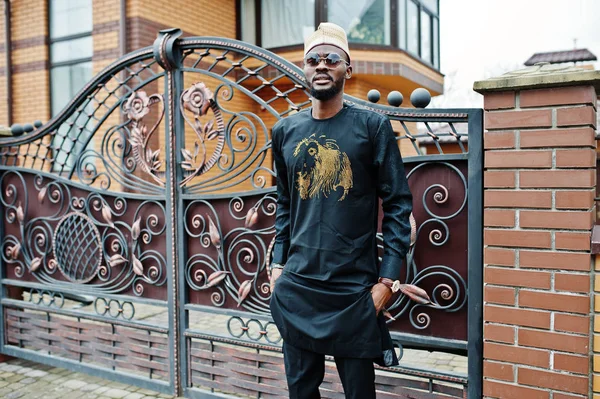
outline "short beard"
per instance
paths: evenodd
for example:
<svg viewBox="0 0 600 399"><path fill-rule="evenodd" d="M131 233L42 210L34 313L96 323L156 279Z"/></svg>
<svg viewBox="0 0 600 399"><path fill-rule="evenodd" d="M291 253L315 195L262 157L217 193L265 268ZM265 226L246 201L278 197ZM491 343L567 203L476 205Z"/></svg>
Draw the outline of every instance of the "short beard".
<svg viewBox="0 0 600 399"><path fill-rule="evenodd" d="M333 98L343 90L344 84L344 78L340 78L339 80L335 81L333 85L329 89L318 90L314 88L314 85L311 85L310 91L310 95L314 98L321 101L327 101Z"/></svg>

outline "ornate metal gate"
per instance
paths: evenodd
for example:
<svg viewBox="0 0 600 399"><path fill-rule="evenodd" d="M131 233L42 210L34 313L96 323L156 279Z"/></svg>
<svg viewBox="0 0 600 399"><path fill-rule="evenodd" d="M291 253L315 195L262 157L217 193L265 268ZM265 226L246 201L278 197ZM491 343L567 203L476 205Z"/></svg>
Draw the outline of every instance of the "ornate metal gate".
<svg viewBox="0 0 600 399"><path fill-rule="evenodd" d="M1 267L1 353L77 370L168 393L183 393L189 397L221 397L225 394L258 397L286 397L286 387L278 333L270 318L267 268L273 241L276 204L275 176L270 153L270 127L278 120L311 104L300 68L262 49L232 40L216 38L179 38L180 30L161 31L153 47L131 53L105 69L81 91L59 115L45 125L12 130L26 135L0 139ZM481 397L482 339L482 134L481 109L420 110L381 106L350 97L345 100L384 113L392 119L403 152L414 200L415 234L402 279L427 291L432 302L417 303L401 293L389 309L391 326L398 351L447 352L468 356L468 373L444 372L420 365L378 370L377 383L381 398ZM330 362L323 387L323 397L343 398L334 367Z"/></svg>

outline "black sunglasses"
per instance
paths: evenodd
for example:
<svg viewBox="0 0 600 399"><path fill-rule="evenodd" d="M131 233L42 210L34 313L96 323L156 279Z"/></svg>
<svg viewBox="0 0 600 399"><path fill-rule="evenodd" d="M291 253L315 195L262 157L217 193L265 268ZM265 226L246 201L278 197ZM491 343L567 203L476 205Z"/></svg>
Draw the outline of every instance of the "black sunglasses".
<svg viewBox="0 0 600 399"><path fill-rule="evenodd" d="M350 64L339 55L340 54L334 53L329 53L326 57L322 57L318 54L314 52L310 52L312 53L308 53L304 59L305 64L309 66L314 67L318 66L323 59L327 67L337 67L341 61L345 63Z"/></svg>

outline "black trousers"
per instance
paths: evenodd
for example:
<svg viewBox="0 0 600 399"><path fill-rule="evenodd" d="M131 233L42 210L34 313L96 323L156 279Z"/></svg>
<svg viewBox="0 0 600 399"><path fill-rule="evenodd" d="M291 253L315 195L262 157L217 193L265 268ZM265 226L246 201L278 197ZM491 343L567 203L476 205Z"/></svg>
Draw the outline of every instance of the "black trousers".
<svg viewBox="0 0 600 399"><path fill-rule="evenodd" d="M304 350L285 343L283 349L285 367L290 399L320 399L319 387L324 380L325 364L324 355ZM375 376L373 359L341 358L336 357L335 360L338 372L344 389L345 397L349 399L375 399Z"/></svg>

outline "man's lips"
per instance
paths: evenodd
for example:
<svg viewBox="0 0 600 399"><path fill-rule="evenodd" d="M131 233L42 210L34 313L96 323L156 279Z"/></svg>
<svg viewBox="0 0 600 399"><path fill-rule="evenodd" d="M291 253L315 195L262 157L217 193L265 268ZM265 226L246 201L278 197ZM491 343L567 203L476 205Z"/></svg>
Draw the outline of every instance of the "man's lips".
<svg viewBox="0 0 600 399"><path fill-rule="evenodd" d="M326 75L318 75L320 76L315 76L315 78L313 78L313 83L320 84L325 84L333 81L334 80L330 77Z"/></svg>

